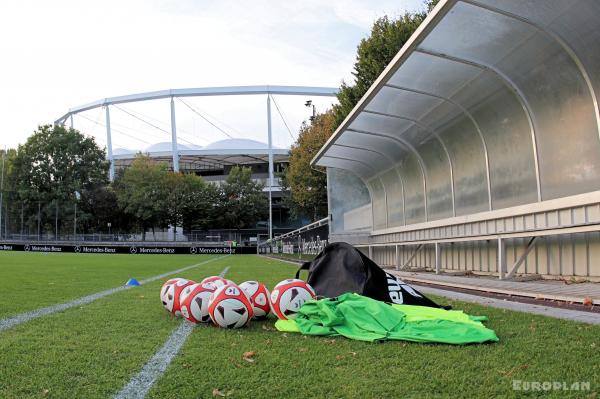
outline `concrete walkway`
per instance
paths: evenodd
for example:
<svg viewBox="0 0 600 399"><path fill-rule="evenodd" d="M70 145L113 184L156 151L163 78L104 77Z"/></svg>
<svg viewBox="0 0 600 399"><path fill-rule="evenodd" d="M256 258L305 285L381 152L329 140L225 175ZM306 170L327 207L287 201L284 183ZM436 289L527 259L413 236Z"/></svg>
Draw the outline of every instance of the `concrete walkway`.
<svg viewBox="0 0 600 399"><path fill-rule="evenodd" d="M585 323L600 325L600 314L560 308L516 302L492 298L452 291L415 284L410 284L418 290L425 294L431 294L462 301L476 303L488 306L515 311L524 312L563 319Z"/></svg>
<svg viewBox="0 0 600 399"><path fill-rule="evenodd" d="M422 272L398 271L387 269L385 270L412 284L425 283L458 288L510 295L527 297L539 299L554 300L577 303L583 303L586 297L591 298L593 305L600 305L600 283L582 283L566 284L562 281L552 280L540 280L533 282L519 282L495 278L487 276L455 276Z"/></svg>

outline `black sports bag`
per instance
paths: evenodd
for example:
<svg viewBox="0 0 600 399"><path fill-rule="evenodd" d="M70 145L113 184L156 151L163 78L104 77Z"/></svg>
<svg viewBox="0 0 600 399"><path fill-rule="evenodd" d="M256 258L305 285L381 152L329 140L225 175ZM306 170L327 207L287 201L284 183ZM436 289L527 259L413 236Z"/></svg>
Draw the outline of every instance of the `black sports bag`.
<svg viewBox="0 0 600 399"><path fill-rule="evenodd" d="M336 242L326 246L320 254L311 262L304 263L295 275L298 279L301 270L309 270L307 283L312 286L318 296L332 298L348 292L355 293L378 300L392 303L433 307L438 308L442 307L429 299L407 284L381 268L374 262L348 243Z"/></svg>

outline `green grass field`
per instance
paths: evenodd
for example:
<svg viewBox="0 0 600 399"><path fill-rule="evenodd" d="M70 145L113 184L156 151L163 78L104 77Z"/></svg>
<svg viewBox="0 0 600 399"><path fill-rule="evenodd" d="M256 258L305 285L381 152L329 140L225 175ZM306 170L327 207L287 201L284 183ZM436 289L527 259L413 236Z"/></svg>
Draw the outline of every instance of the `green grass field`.
<svg viewBox="0 0 600 399"><path fill-rule="evenodd" d="M590 391L527 392L528 396L553 397L594 397L600 389L600 327L434 298L469 313L489 315L487 326L497 331L501 342L483 345L457 346L395 342L376 344L353 341L341 338L329 339L281 333L274 330L274 319L252 323L245 329L227 330L203 324L194 330L163 376L155 383L148 396L152 398L211 398L222 394L232 398L284 398L517 397L525 393L512 390L512 380L534 381L591 382ZM99 299L89 304L35 319L0 332L0 398L110 398L120 391L164 343L172 332L183 322L168 315L159 302L161 280ZM213 258L209 256L112 255L0 253L0 318L69 300L121 285L130 277L145 278ZM219 273L230 265L226 277L237 282L253 279L262 280L270 288L281 280L293 276L296 266L270 259L248 255L223 257L185 272L180 276L196 280ZM243 354L248 351L256 352L253 362L244 361Z"/></svg>

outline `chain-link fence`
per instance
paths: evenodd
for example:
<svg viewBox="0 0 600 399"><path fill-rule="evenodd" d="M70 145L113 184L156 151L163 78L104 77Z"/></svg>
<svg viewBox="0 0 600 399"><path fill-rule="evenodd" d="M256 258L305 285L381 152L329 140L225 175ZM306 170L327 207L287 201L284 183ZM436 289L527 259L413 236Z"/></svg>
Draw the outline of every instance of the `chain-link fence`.
<svg viewBox="0 0 600 399"><path fill-rule="evenodd" d="M259 254L270 256L297 262L311 261L327 245L329 236L329 218L325 218L318 221L302 227L302 228L286 233L276 237L271 240L261 241L258 246L258 250Z"/></svg>
<svg viewBox="0 0 600 399"><path fill-rule="evenodd" d="M98 226L99 220L94 220L88 212L78 207L77 202L62 202L57 200L49 202L14 201L5 195L0 212L0 238L5 240L70 241L77 240L84 240L99 241L105 239L102 235L112 236L113 232L119 234L118 229L111 229L112 226Z"/></svg>
<svg viewBox="0 0 600 399"><path fill-rule="evenodd" d="M250 229L217 229L201 230L193 229L186 231L181 227L174 228L171 226L143 228L134 224L131 218L124 216L115 218L113 210L87 209L83 201L22 202L13 200L5 194L0 209L0 241L9 242L108 242L192 242L198 245L217 246L256 246L260 237L265 237L268 232L267 226ZM273 228L274 234L286 234L291 228Z"/></svg>

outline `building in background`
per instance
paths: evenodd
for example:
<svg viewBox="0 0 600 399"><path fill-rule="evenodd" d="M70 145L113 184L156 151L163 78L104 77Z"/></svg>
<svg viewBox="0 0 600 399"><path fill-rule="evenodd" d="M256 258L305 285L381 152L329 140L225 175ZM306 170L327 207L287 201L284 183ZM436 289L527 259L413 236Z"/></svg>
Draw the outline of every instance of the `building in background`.
<svg viewBox="0 0 600 399"><path fill-rule="evenodd" d="M178 144L179 156L179 170L183 173L193 173L204 178L208 182L219 185L224 182L234 166L248 167L252 169L252 179L264 186L263 192L268 196L269 184L268 158L269 153L268 144L253 140L236 138L216 141L205 146L198 146ZM275 176L272 190L273 212L273 227L278 233L301 226L301 222L290 218L289 209L283 205L280 181L277 175L286 169L289 159L289 148L272 148ZM173 164L171 142L161 142L149 146L140 152L157 161L164 162L168 165L169 170L173 170ZM116 173L130 165L138 152L123 148L115 148L113 152ZM257 223L257 229L267 229L267 220Z"/></svg>

